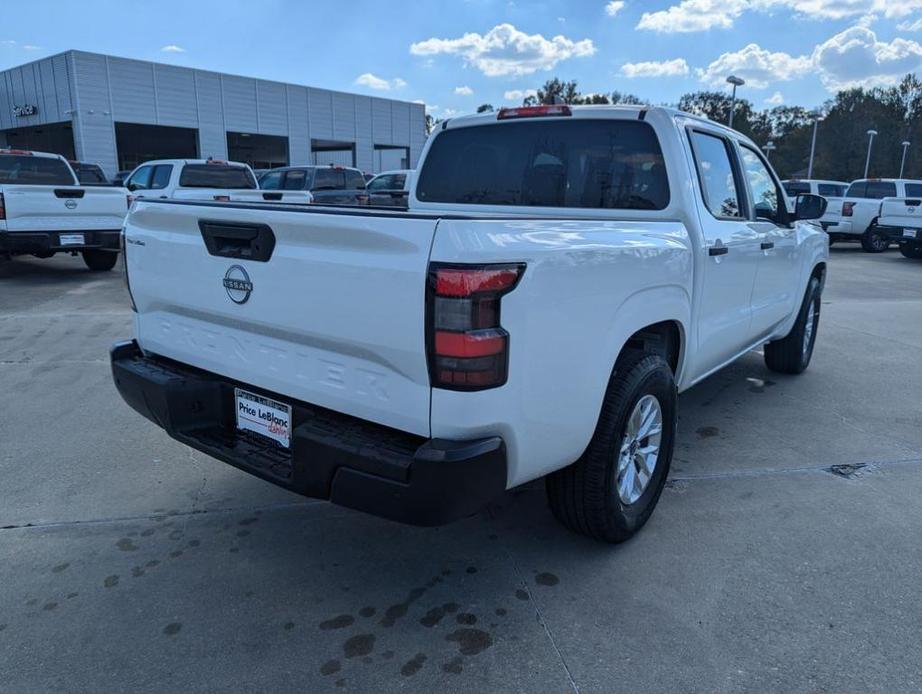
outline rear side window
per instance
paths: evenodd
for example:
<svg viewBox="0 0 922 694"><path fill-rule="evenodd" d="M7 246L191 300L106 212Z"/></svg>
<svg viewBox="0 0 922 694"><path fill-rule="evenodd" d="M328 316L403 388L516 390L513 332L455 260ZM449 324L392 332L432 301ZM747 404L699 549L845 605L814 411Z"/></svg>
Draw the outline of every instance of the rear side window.
<svg viewBox="0 0 922 694"><path fill-rule="evenodd" d="M87 164L78 164L72 166L80 184L101 184L108 183L101 168L95 165Z"/></svg>
<svg viewBox="0 0 922 694"><path fill-rule="evenodd" d="M700 184L705 202L713 217L735 219L741 218L740 201L737 182L734 173L728 142L723 138L695 131L691 135Z"/></svg>
<svg viewBox="0 0 922 694"><path fill-rule="evenodd" d="M179 182L180 187L195 188L253 189L258 188L255 179L247 168L240 166L231 166L219 164L188 164L183 167Z"/></svg>
<svg viewBox="0 0 922 694"><path fill-rule="evenodd" d="M347 189L358 190L364 190L366 186L364 178L360 172L356 170L345 170L345 186Z"/></svg>
<svg viewBox="0 0 922 694"><path fill-rule="evenodd" d="M304 190L306 186L307 174L306 170L294 169L287 172L285 176L283 187L286 190Z"/></svg>
<svg viewBox="0 0 922 694"><path fill-rule="evenodd" d="M154 168L151 178L150 187L152 189L165 189L169 184L173 168L172 165L159 165Z"/></svg>
<svg viewBox="0 0 922 694"><path fill-rule="evenodd" d="M877 181L871 181L867 183L866 197L874 199L881 199L885 197L895 197L897 193L895 183L891 182Z"/></svg>
<svg viewBox="0 0 922 694"><path fill-rule="evenodd" d="M846 187L845 185L837 184L818 184L818 194L825 197L841 197L845 194Z"/></svg>
<svg viewBox="0 0 922 694"><path fill-rule="evenodd" d="M648 123L634 120L575 120L527 121L453 129L440 132L432 143L417 183L417 196L421 201L460 204L658 210L668 206L670 194L662 152L654 131Z"/></svg>
<svg viewBox="0 0 922 694"><path fill-rule="evenodd" d="M801 194L810 194L810 188L809 183L798 181L788 181L782 183L783 186L788 196L794 197Z"/></svg>
<svg viewBox="0 0 922 694"><path fill-rule="evenodd" d="M915 198L922 197L922 184L905 183L906 196Z"/></svg>
<svg viewBox="0 0 922 694"><path fill-rule="evenodd" d="M312 190L320 190L343 189L345 185L344 176L342 170L331 168L318 168L315 172Z"/></svg>
<svg viewBox="0 0 922 694"><path fill-rule="evenodd" d="M26 155L0 155L0 184L69 185L74 185L74 178L67 164L61 160L55 158Z"/></svg>

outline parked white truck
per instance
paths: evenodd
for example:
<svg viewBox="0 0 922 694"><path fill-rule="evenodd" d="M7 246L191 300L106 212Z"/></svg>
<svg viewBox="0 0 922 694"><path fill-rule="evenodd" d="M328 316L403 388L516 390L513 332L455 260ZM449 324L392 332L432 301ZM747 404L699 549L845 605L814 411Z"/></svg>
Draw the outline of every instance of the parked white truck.
<svg viewBox="0 0 922 694"><path fill-rule="evenodd" d="M232 202L265 202L291 204L310 204L313 199L310 192L299 190L260 190L254 172L246 163L210 159L195 160L183 159L148 161L136 168L127 179L125 184L134 200L157 199L202 200Z"/></svg>
<svg viewBox="0 0 922 694"><path fill-rule="evenodd" d="M855 241L860 242L864 251L877 254L888 249L891 240L881 231L878 219L882 200L889 197L912 198L922 197L922 181L906 179L858 179L851 183L841 204L841 216L837 219L827 215L828 223L823 224L832 242L841 241Z"/></svg>
<svg viewBox="0 0 922 694"><path fill-rule="evenodd" d="M915 260L922 260L922 196L913 198L886 198L881 201L878 222L879 230L889 241L897 243L900 251L904 257Z"/></svg>
<svg viewBox="0 0 922 694"><path fill-rule="evenodd" d="M701 118L662 108L551 106L508 109L444 122L427 142L405 211L140 200L135 204L125 227L127 273L134 310L134 339L112 346L114 383L127 403L181 442L290 490L400 521L436 525L475 512L504 490L546 475L550 508L569 529L606 541L624 541L644 524L657 502L669 471L676 431L677 394L762 344L768 369L793 375L806 369L814 349L828 254L827 236L813 224L797 222L822 216L825 200L805 194L791 211L780 183L756 145L736 132Z"/></svg>
<svg viewBox="0 0 922 694"><path fill-rule="evenodd" d="M80 253L88 267L95 271L111 270L117 262L121 230L129 203L125 188L81 185L67 160L60 155L23 150L0 149L0 259L20 255L31 255L46 259L60 252Z"/></svg>

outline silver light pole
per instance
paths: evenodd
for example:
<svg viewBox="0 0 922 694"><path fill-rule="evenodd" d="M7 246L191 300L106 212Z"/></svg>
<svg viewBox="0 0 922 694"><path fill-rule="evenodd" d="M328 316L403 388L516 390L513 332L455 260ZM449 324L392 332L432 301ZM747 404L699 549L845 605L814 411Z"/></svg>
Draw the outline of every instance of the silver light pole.
<svg viewBox="0 0 922 694"><path fill-rule="evenodd" d="M867 154L866 163L864 171L864 178L868 177L870 158L871 158L872 146L874 137L879 133L876 130L870 129L866 132L869 137Z"/></svg>
<svg viewBox="0 0 922 694"><path fill-rule="evenodd" d="M807 175L807 179L812 179L815 151L818 123L821 119L821 113L818 111L814 111L813 115L814 117L814 121L808 169Z"/></svg>
<svg viewBox="0 0 922 694"><path fill-rule="evenodd" d="M770 153L777 148L772 141L768 141L762 148L766 155L766 160L770 162Z"/></svg>
<svg viewBox="0 0 922 694"><path fill-rule="evenodd" d="M901 144L903 148L900 170L899 174L899 178L903 178L904 170L908 147L910 146L910 141L903 141Z"/></svg>
<svg viewBox="0 0 922 694"><path fill-rule="evenodd" d="M729 115L728 125L732 130L734 117L736 94L737 87L745 84L745 81L741 78L731 75L726 78L726 82L733 86L732 92L730 112Z"/></svg>

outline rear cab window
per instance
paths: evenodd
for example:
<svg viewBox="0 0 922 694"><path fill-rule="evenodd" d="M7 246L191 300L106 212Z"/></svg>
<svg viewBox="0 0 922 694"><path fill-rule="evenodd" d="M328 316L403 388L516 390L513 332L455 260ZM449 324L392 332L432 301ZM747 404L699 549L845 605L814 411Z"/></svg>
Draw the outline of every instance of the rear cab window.
<svg viewBox="0 0 922 694"><path fill-rule="evenodd" d="M314 190L339 190L345 188L345 181L343 171L339 169L331 168L319 168L315 170L313 183L311 189Z"/></svg>
<svg viewBox="0 0 922 694"><path fill-rule="evenodd" d="M850 185L845 197L854 198L881 199L885 197L894 197L897 195L896 184L890 181L858 181Z"/></svg>
<svg viewBox="0 0 922 694"><path fill-rule="evenodd" d="M654 130L648 123L636 120L602 119L544 120L537 119L449 129L438 133L430 147L417 182L416 195L420 202L537 207L660 210L669 205L670 193L662 152Z"/></svg>
<svg viewBox="0 0 922 694"><path fill-rule="evenodd" d="M827 197L843 197L845 193L847 186L840 184L824 184L820 183L817 188L817 192L820 196Z"/></svg>
<svg viewBox="0 0 922 694"><path fill-rule="evenodd" d="M787 195L793 197L802 194L810 194L810 187L809 183L801 181L784 181L782 185Z"/></svg>
<svg viewBox="0 0 922 694"><path fill-rule="evenodd" d="M922 198L922 184L915 183L905 183L905 189L906 197L917 198Z"/></svg>
<svg viewBox="0 0 922 694"><path fill-rule="evenodd" d="M180 175L179 186L187 188L251 189L255 189L258 187L254 176L246 167L211 163L204 164L188 164L184 166Z"/></svg>
<svg viewBox="0 0 922 694"><path fill-rule="evenodd" d="M104 184L108 183L102 170L99 166L91 164L81 164L77 163L72 166L80 184Z"/></svg>
<svg viewBox="0 0 922 694"><path fill-rule="evenodd" d="M58 186L75 185L75 180L71 170L65 162L56 158L27 155L12 155L0 154L0 184L54 185Z"/></svg>

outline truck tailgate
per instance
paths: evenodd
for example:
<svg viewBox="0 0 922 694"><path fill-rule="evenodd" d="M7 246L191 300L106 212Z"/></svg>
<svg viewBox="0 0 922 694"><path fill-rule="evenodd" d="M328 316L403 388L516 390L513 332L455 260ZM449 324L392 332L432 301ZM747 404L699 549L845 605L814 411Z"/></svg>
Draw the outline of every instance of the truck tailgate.
<svg viewBox="0 0 922 694"><path fill-rule="evenodd" d="M922 228L922 199L916 198L884 198L881 203L878 222L879 226L902 227L917 229Z"/></svg>
<svg viewBox="0 0 922 694"><path fill-rule="evenodd" d="M126 261L131 292L137 308L136 334L142 349L269 391L420 435L429 436L430 390L425 347L425 288L430 248L437 221L434 217L393 213L323 213L307 206L284 209L241 205L138 201L126 223ZM266 260L240 257L241 245L266 251L272 237L275 246Z"/></svg>
<svg viewBox="0 0 922 694"><path fill-rule="evenodd" d="M292 204L307 204L311 202L312 198L310 193L306 191L284 191L253 189L187 188L178 188L173 192L172 199L187 200L246 202L270 202Z"/></svg>
<svg viewBox="0 0 922 694"><path fill-rule="evenodd" d="M111 187L92 187L6 184L1 187L6 210L6 229L11 232L22 231L117 230L121 228L127 211L127 193L123 188Z"/></svg>

